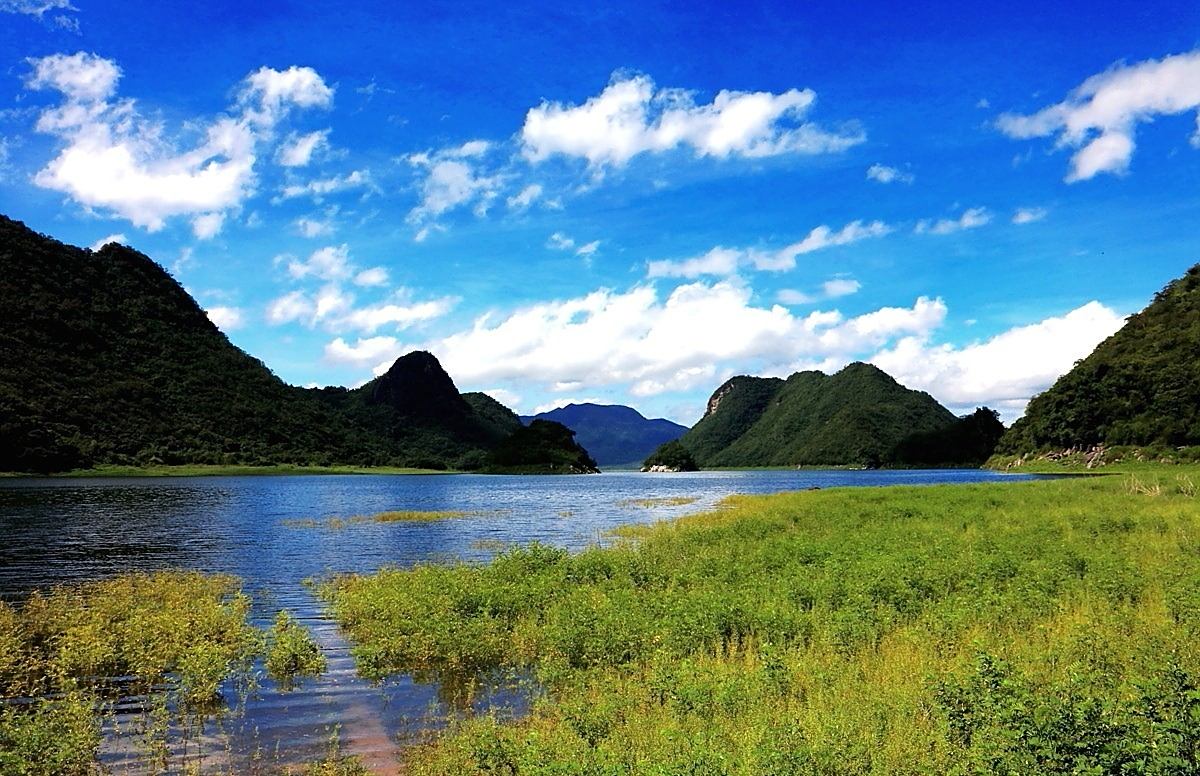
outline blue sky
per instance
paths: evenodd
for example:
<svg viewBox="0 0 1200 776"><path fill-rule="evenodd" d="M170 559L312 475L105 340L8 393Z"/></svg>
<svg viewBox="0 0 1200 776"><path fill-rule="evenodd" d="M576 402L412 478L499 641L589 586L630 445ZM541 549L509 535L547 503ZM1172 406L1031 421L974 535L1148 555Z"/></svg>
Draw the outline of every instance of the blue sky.
<svg viewBox="0 0 1200 776"><path fill-rule="evenodd" d="M486 390L522 413L582 399L632 404L648 414L694 423L710 391L733 373L780 374L867 359L960 412L987 403L1008 418L1200 257L1200 126L1200 6L1179 3L947 4L902 9L892 4L620 4L577 11L560 4L386 4L95 3L84 0L0 0L0 211L67 242L90 247L115 238L157 259L185 285L233 341L294 384L359 384L413 347L433 350L463 390Z"/></svg>

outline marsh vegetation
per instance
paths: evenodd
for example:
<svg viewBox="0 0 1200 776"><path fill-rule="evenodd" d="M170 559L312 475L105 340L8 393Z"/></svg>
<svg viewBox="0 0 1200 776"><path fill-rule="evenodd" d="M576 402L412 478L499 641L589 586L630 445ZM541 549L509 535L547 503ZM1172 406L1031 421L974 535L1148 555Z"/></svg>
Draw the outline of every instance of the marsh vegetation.
<svg viewBox="0 0 1200 776"><path fill-rule="evenodd" d="M443 736L411 754L411 773L875 773L1195 773L1200 763L1200 518L1192 470L1018 484L836 490L731 499L723 511L625 530L618 546L573 554L537 544L504 551L488 564L425 565L333 579L322 590L353 643L360 671L373 678L410 671L457 677L507 670L532 672L544 689L526 718L510 722L484 715L455 722Z"/></svg>

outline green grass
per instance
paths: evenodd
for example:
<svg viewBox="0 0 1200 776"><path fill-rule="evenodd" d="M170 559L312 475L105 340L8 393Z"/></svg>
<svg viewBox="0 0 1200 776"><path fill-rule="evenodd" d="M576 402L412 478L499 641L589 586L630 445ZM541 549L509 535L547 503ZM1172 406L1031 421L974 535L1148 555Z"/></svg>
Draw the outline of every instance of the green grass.
<svg viewBox="0 0 1200 776"><path fill-rule="evenodd" d="M698 501L699 497L677 496L659 497L637 498L624 499L617 502L617 506L624 508L652 508L678 506L682 506L694 503Z"/></svg>
<svg viewBox="0 0 1200 776"><path fill-rule="evenodd" d="M1200 467L1190 466L1124 475L1023 483L844 489L731 499L717 512L623 530L618 546L572 554L540 545L505 551L488 564L428 565L331 580L321 590L352 642L360 672L373 679L404 672L449 679L503 670L535 672L545 689L526 719L508 723L487 715L455 722L435 742L413 749L408 774L988 774L1179 774L1200 772L1200 508L1191 483L1200 482Z"/></svg>
<svg viewBox="0 0 1200 776"><path fill-rule="evenodd" d="M370 515L357 515L346 517L335 516L322 519L312 518L287 519L280 521L281 525L291 528L320 528L332 530L340 530L350 526L373 523L428 522L501 514L504 510L476 511L446 510L393 510Z"/></svg>

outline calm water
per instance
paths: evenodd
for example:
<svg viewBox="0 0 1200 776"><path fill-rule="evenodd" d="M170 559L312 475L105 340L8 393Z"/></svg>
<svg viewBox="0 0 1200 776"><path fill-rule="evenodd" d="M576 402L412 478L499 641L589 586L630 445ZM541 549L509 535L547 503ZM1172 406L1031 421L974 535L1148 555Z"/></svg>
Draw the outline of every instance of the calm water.
<svg viewBox="0 0 1200 776"><path fill-rule="evenodd" d="M231 749L235 758L254 749L311 758L321 753L333 725L339 724L343 748L359 754L379 772L393 771L400 742L420 731L431 716L445 715L435 687L404 677L376 686L356 678L347 645L302 583L305 579L432 560L487 559L498 545L536 540L574 549L604 541L607 530L622 524L661 520L705 509L734 493L768 493L822 487L1030 480L1030 475L1005 475L976 470L887 471L825 471L721 472L658 475L624 472L574 477L453 475L361 476L292 476L110 479L0 479L0 597L17 599L32 589L64 581L91 579L128 571L183 568L238 574L255 600L257 621L266 625L281 606L291 609L311 628L326 650L331 672L289 693L278 692L267 680L213 747ZM479 511L479 517L423 523L359 523L337 530L326 527L299 527L290 521L361 515L406 509ZM673 507L633 506L629 500L673 496L699 497L695 503ZM127 747L114 735L106 759L120 771ZM499 692L487 700L502 709L518 704L511 693Z"/></svg>

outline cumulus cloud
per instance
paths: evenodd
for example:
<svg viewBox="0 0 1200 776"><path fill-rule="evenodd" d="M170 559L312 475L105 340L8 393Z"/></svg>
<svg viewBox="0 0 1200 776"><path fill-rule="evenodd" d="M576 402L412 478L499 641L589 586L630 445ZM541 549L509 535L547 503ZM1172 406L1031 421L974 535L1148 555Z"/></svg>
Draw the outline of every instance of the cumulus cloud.
<svg viewBox="0 0 1200 776"><path fill-rule="evenodd" d="M388 280L388 274L386 269L382 267L374 267L358 272L354 278L354 283L359 286L369 287L382 286L387 284Z"/></svg>
<svg viewBox="0 0 1200 776"><path fill-rule="evenodd" d="M867 179L886 184L897 182L902 183L912 183L915 179L912 174L901 170L897 168L877 163L870 166L867 170L866 175Z"/></svg>
<svg viewBox="0 0 1200 776"><path fill-rule="evenodd" d="M292 135L280 148L277 155L278 162L284 167L296 167L308 165L315 152L320 148L328 145L328 136L331 130L325 129L302 135Z"/></svg>
<svg viewBox="0 0 1200 776"><path fill-rule="evenodd" d="M206 313L211 322L223 331L228 332L241 328L245 322L245 316L243 311L237 307L223 306L216 306L206 310Z"/></svg>
<svg viewBox="0 0 1200 776"><path fill-rule="evenodd" d="M420 203L410 211L407 218L408 222L420 227L415 241L422 242L433 229L445 229L434 222L444 214L460 207L473 206L477 215L484 215L499 194L504 183L504 176L485 174L479 171L479 159L491 149L491 142L475 140L456 147L408 155L407 160L422 174Z"/></svg>
<svg viewBox="0 0 1200 776"><path fill-rule="evenodd" d="M918 222L914 230L918 234L947 235L984 226L992 221L992 215L986 208L977 207L965 210L958 219L942 219L936 220L924 219Z"/></svg>
<svg viewBox="0 0 1200 776"><path fill-rule="evenodd" d="M649 277L673 277L694 278L706 275L731 275L744 265L758 270L779 272L794 269L798 256L837 246L841 246L888 235L893 229L879 220L867 223L857 219L836 231L825 225L814 228L802 239L777 249L717 247L700 256L681 260L659 260L648 262L647 273Z"/></svg>
<svg viewBox="0 0 1200 776"><path fill-rule="evenodd" d="M243 80L235 107L202 128L202 139L193 149L182 151L166 140L164 125L141 116L133 99L116 99L116 87L122 72L115 62L86 52L59 54L29 60L33 71L25 78L28 89L51 89L62 93L62 104L43 110L36 124L37 131L57 137L64 147L33 179L37 186L64 193L84 207L110 212L152 232L161 229L169 217L186 216L201 219L193 225L197 234L214 234L221 215L239 206L254 190L254 167L259 147L270 139L277 123L294 107L325 107L332 98L332 91L313 69L292 67L282 72L263 67Z"/></svg>
<svg viewBox="0 0 1200 776"><path fill-rule="evenodd" d="M1066 180L1072 182L1089 179L1101 173L1120 174L1127 171L1134 151L1137 125L1160 116L1192 112L1200 108L1200 49L1190 52L1128 65L1118 63L1106 71L1090 77L1059 102L1030 115L1004 114L998 121L999 129L1012 138L1025 139L1057 135L1056 147L1076 148ZM1191 143L1200 147L1200 118L1199 114Z"/></svg>
<svg viewBox="0 0 1200 776"><path fill-rule="evenodd" d="M112 243L123 244L127 244L127 239L124 233L115 233L99 239L90 246L90 250L94 251L98 251L106 245Z"/></svg>
<svg viewBox="0 0 1200 776"><path fill-rule="evenodd" d="M204 240L210 239L218 234L221 230L223 226L225 218L224 214L220 212L214 212L197 216L192 219L193 234L197 239Z"/></svg>
<svg viewBox="0 0 1200 776"><path fill-rule="evenodd" d="M986 340L961 347L932 343L927 336L916 335L903 338L875 355L871 361L909 387L925 390L953 409L963 413L983 404L998 409L1009 422L1020 415L1031 397L1043 391L1106 338L1116 332L1124 323L1123 316L1094 300L1059 317L1051 317L1037 323L1013 328Z"/></svg>
<svg viewBox="0 0 1200 776"><path fill-rule="evenodd" d="M404 352L404 345L397 339L387 335L367 338L360 338L352 345L340 336L324 346L324 357L327 362L338 364L347 364L360 367L382 363L389 365Z"/></svg>
<svg viewBox="0 0 1200 776"><path fill-rule="evenodd" d="M575 386L626 385L632 394L642 396L708 387L723 364L783 366L803 357L872 352L904 335L923 336L941 323L947 310L941 300L919 298L911 308L885 308L869 314L847 319L835 311L816 312L801 318L779 305L767 307L753 305L751 289L736 281L699 282L678 286L663 298L653 285L638 286L624 293L601 289L581 297L527 306L502 317L484 315L469 329L427 344L456 379L466 383L493 384L516 380Z"/></svg>
<svg viewBox="0 0 1200 776"><path fill-rule="evenodd" d="M352 269L349 257L349 249L347 245L343 244L339 246L328 246L318 249L311 254L307 260L293 259L288 262L287 267L288 272L291 277L301 279L310 276L328 281L341 280L350 276Z"/></svg>
<svg viewBox="0 0 1200 776"><path fill-rule="evenodd" d="M816 98L814 91L793 89L780 93L721 90L709 104L697 104L694 92L657 87L648 75L616 76L602 92L578 106L546 101L528 112L520 134L524 157L536 164L556 155L586 159L591 167L622 166L639 154L661 152L687 147L698 157L765 157L783 154L820 154L841 151L866 140L860 129L829 131L805 119Z"/></svg>
<svg viewBox="0 0 1200 776"><path fill-rule="evenodd" d="M1011 220L1013 224L1019 225L1023 225L1036 222L1044 219L1048 212L1045 208L1033 207L1022 207L1015 210Z"/></svg>

